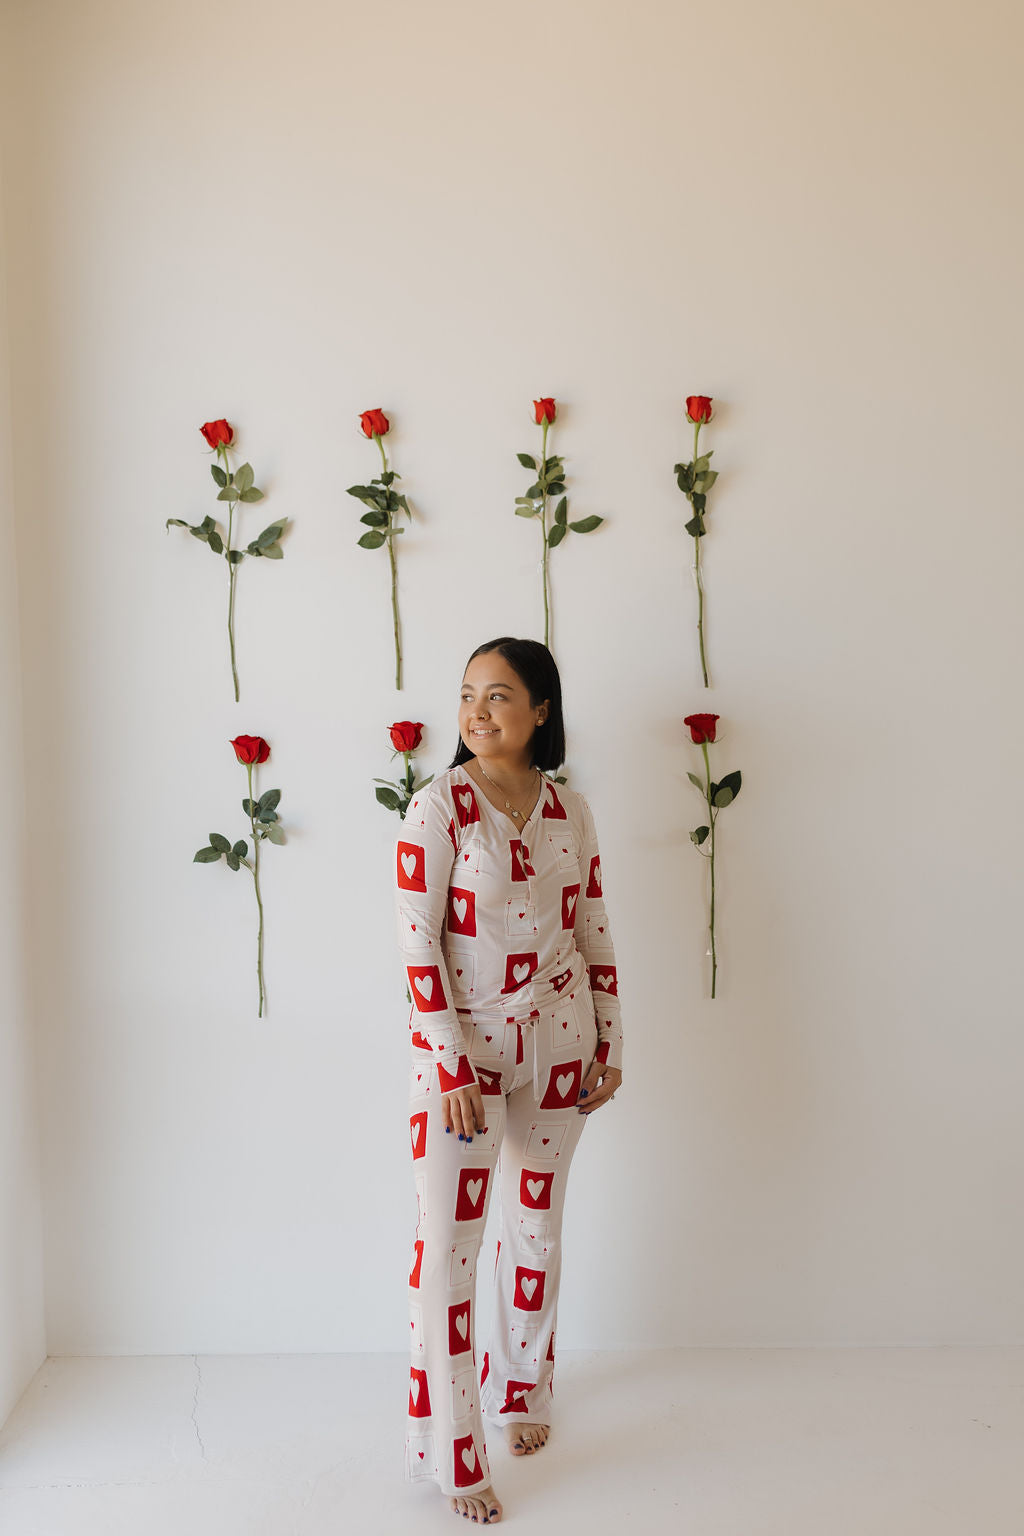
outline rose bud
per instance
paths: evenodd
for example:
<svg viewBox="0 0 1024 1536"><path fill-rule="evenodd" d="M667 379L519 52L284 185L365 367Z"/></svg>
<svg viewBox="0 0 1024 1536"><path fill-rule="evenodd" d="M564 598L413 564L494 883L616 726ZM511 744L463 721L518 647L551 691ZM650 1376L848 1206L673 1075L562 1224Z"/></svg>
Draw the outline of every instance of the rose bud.
<svg viewBox="0 0 1024 1536"><path fill-rule="evenodd" d="M399 721L388 727L391 741L397 751L408 752L414 751L421 745L423 722Z"/></svg>
<svg viewBox="0 0 1024 1536"><path fill-rule="evenodd" d="M686 403L687 419L693 424L706 422L710 420L712 415L712 397L699 395L687 397Z"/></svg>
<svg viewBox="0 0 1024 1536"><path fill-rule="evenodd" d="M698 713L684 717L684 722L690 729L692 741L697 744L705 742L714 742L716 738L716 722L720 718L718 714Z"/></svg>
<svg viewBox="0 0 1024 1536"><path fill-rule="evenodd" d="M553 397L545 397L534 401L535 421L539 425L546 421L551 424L555 419L556 413L556 405Z"/></svg>
<svg viewBox="0 0 1024 1536"><path fill-rule="evenodd" d="M368 437L381 436L389 432L390 422L382 410L378 408L361 413L360 421L364 435Z"/></svg>
<svg viewBox="0 0 1024 1536"><path fill-rule="evenodd" d="M266 762L271 751L265 739L259 736L241 735L231 741L238 762L244 765Z"/></svg>
<svg viewBox="0 0 1024 1536"><path fill-rule="evenodd" d="M206 423L199 429L210 447L216 449L222 446L229 446L233 440L233 428L224 418Z"/></svg>

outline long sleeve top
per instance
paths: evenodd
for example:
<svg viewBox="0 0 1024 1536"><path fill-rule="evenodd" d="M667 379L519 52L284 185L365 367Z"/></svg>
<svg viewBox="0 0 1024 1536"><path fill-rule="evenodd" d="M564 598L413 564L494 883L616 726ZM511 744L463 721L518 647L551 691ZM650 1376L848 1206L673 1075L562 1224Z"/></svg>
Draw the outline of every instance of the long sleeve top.
<svg viewBox="0 0 1024 1536"><path fill-rule="evenodd" d="M412 1000L410 1019L414 1044L434 1051L442 1093L478 1082L467 1053L460 1013L476 1021L520 1019L557 1006L560 993L591 983L598 1035L598 1060L620 1068L622 1038L615 957L602 891L600 857L593 814L583 794L546 779L534 812L521 828L489 802L461 766L441 773L413 797L397 838L395 853L395 892L400 945Z"/></svg>

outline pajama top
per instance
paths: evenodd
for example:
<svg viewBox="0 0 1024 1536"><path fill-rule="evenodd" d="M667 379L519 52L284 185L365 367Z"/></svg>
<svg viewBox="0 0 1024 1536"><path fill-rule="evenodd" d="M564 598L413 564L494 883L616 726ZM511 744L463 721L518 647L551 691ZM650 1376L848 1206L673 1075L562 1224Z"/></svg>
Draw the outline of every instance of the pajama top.
<svg viewBox="0 0 1024 1536"><path fill-rule="evenodd" d="M434 1051L442 1093L480 1082L467 1053L462 1022L524 1020L558 1006L561 993L591 986L598 1036L597 1060L621 1068L621 1029L615 958L602 892L600 857L593 814L583 794L545 778L535 810L521 827L490 803L461 766L442 772L414 795L399 833L396 848L396 897L399 937L412 1003L410 1018L413 1046Z"/></svg>

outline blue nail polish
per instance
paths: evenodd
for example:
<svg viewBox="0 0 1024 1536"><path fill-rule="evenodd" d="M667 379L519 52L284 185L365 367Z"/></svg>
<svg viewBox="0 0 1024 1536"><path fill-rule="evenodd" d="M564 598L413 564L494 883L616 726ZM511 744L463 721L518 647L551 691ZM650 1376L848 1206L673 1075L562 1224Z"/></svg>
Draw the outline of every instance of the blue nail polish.
<svg viewBox="0 0 1024 1536"><path fill-rule="evenodd" d="M446 1126L445 1127L445 1132L446 1134L450 1134L451 1128L452 1127Z"/></svg>
<svg viewBox="0 0 1024 1536"><path fill-rule="evenodd" d="M585 1098L589 1096L589 1090L582 1089L580 1094L580 1098Z"/></svg>
<svg viewBox="0 0 1024 1536"><path fill-rule="evenodd" d="M461 1142L465 1140L464 1134L463 1133L459 1133L458 1138Z"/></svg>
<svg viewBox="0 0 1024 1536"><path fill-rule="evenodd" d="M473 1139L472 1135L470 1135L466 1138L467 1144L471 1143Z"/></svg>

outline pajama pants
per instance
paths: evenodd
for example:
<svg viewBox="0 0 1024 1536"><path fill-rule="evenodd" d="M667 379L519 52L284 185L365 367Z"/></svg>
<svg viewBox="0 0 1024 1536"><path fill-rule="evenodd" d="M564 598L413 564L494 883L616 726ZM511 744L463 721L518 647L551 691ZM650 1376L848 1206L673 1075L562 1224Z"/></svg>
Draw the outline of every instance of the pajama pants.
<svg viewBox="0 0 1024 1536"><path fill-rule="evenodd" d="M596 1052L597 1034L591 990L587 980L554 1009L493 1024L478 1013L461 1013L467 1048L482 1090L487 1130L467 1143L444 1131L436 1067L429 1051L413 1046L410 1129L419 1215L409 1285L412 1353L406 1447L407 1477L436 1481L445 1494L458 1495L481 1490L490 1483L482 1417L495 1426L512 1421L550 1423L562 1213L570 1162L587 1119L577 1108L579 1090ZM501 1211L493 1333L478 1376L474 1331L476 1268L491 1192L497 1184Z"/></svg>

